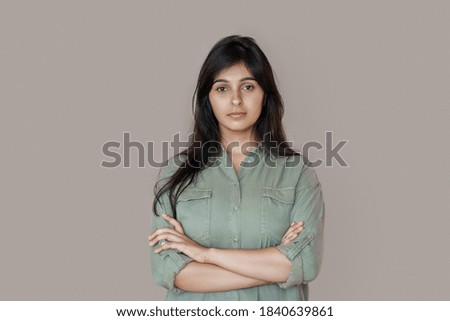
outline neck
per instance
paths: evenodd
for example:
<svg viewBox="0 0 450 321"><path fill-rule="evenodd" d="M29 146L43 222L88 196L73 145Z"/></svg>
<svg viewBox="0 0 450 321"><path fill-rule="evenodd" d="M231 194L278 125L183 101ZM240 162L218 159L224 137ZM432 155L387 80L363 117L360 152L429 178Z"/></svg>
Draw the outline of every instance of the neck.
<svg viewBox="0 0 450 321"><path fill-rule="evenodd" d="M240 138L242 139L223 139L221 140L221 144L226 151L230 154L245 154L250 151L254 148L258 146L258 142L254 140L250 139L244 139Z"/></svg>

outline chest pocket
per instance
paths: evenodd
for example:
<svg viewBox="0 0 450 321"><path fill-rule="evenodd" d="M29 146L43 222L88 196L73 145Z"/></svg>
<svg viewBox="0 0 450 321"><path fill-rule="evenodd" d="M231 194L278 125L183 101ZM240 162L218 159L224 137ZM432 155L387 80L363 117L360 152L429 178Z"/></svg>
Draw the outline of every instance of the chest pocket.
<svg viewBox="0 0 450 321"><path fill-rule="evenodd" d="M208 246L210 238L211 200L212 192L212 188L201 189L203 188L186 188L178 198L176 207L178 220L182 225L187 236L201 245Z"/></svg>
<svg viewBox="0 0 450 321"><path fill-rule="evenodd" d="M293 187L278 188L266 187L262 187L262 216L263 246L267 247L279 245L283 236L290 226L290 214L295 201L295 186Z"/></svg>

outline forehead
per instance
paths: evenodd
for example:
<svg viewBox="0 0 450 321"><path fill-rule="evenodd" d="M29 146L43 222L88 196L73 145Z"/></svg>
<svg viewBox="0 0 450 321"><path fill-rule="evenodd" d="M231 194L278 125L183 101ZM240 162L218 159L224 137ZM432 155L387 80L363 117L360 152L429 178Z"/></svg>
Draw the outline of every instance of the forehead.
<svg viewBox="0 0 450 321"><path fill-rule="evenodd" d="M242 63L235 64L227 68L222 69L216 76L215 79L224 78L231 80L235 79L239 79L245 77L249 77L253 76L252 74L245 64L241 62Z"/></svg>

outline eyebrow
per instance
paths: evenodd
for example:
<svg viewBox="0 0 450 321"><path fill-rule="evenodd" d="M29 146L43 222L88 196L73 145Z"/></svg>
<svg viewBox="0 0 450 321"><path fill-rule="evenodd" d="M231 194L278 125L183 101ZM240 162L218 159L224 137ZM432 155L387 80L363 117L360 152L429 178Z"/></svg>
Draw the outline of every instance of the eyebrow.
<svg viewBox="0 0 450 321"><path fill-rule="evenodd" d="M248 80L252 80L256 81L257 80L253 77L245 77L241 79L240 78L240 82L242 82ZM224 79L218 79L214 81L213 84L217 82L223 82L228 83L228 80Z"/></svg>

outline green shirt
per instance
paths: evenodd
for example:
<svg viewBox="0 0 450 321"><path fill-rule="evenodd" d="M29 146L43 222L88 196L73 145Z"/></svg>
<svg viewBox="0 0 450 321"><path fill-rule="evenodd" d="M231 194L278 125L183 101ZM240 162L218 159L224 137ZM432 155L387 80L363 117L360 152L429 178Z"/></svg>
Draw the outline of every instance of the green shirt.
<svg viewBox="0 0 450 321"><path fill-rule="evenodd" d="M178 251L170 248L157 254L153 252L157 245L151 249L151 263L153 280L159 285L168 289L165 300L214 300L218 301L235 300L269 301L284 300L308 300L308 283L317 277L321 264L325 207L320 183L314 169L305 165L302 156L296 155L287 157L275 158L261 147L257 147L244 157L237 174L225 149L221 146L221 154L215 160L212 166L205 169L198 174L198 178L183 191L177 202L177 218L181 223L187 236L204 247L239 249L256 249L275 247L292 262L292 268L286 282L222 292L189 292L174 287L174 276L193 259ZM280 245L282 237L293 221L304 221L304 230L289 244ZM160 170L158 179L163 179L158 187L167 181L163 178L170 177L181 163L181 155L169 159L168 165ZM164 213L173 216L170 206L167 192L165 192L157 206L158 215ZM152 233L157 229L172 226L161 217L152 215Z"/></svg>

